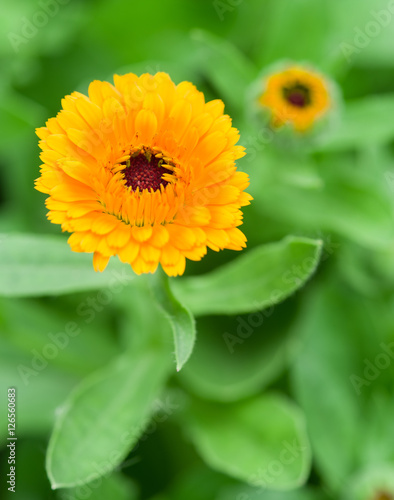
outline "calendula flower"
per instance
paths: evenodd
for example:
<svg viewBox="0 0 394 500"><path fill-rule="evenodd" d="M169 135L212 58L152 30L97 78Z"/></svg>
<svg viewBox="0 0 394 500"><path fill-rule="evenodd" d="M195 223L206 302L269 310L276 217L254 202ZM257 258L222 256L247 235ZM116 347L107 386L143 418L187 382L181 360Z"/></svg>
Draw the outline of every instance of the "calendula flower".
<svg viewBox="0 0 394 500"><path fill-rule="evenodd" d="M221 100L205 102L204 95L188 82L175 85L166 73L114 76L114 84L94 80L89 87L89 97L76 91L62 100L62 110L37 131L40 141L42 165L40 178L36 182L36 189L49 195L46 201L49 221L61 225L63 231L71 232L68 242L75 252L93 252L93 265L96 270L104 270L111 256L118 255L122 262L129 263L137 274L154 272L159 263L169 276L182 275L186 259L199 260L205 255L208 247L214 250L227 249L240 250L245 247L246 237L237 227L243 222L240 207L249 204L251 196L244 192L249 183L247 175L236 170L235 161L244 155L244 148L236 144L240 136L228 115L223 114L224 106Z"/></svg>
<svg viewBox="0 0 394 500"><path fill-rule="evenodd" d="M305 132L313 126L315 122L324 116L331 107L331 100L328 82L323 76L312 70L299 66L290 66L280 71L269 75L265 80L264 85L264 89L259 98L259 103L270 111L272 127L278 128L287 123L291 123L296 131Z"/></svg>

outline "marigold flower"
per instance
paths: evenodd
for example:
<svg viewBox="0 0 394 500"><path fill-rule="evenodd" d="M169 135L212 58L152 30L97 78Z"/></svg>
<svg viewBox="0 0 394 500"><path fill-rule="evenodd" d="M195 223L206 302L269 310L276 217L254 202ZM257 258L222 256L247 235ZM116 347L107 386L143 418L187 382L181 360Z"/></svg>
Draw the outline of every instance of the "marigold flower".
<svg viewBox="0 0 394 500"><path fill-rule="evenodd" d="M183 275L186 259L199 260L205 255L208 247L216 251L224 248L238 250L245 247L246 237L237 227L243 222L240 207L250 204L251 196L244 192L249 183L247 175L236 170L235 160L244 156L244 148L238 145L239 134L228 115L223 115L224 105L221 100L205 102L204 95L188 82L175 85L166 73L135 75L130 73L123 76L114 75L114 84L94 80L89 87L89 97L76 91L62 100L62 109L56 117L48 120L45 127L37 129L42 153L41 175L36 182L36 189L50 195L46 200L49 221L61 225L63 231L71 232L68 242L75 252L94 252L93 263L95 270L104 270L111 256L118 255L122 262L129 263L137 274L155 271L159 263L169 276Z"/></svg>
<svg viewBox="0 0 394 500"><path fill-rule="evenodd" d="M273 126L277 128L287 123L291 123L296 131L304 132L311 128L317 120L321 118L331 108L331 101L328 83L324 77L316 72L300 66L290 66L282 71L274 73L268 76L265 82L265 88L259 99L259 103L269 110L272 118L271 122Z"/></svg>

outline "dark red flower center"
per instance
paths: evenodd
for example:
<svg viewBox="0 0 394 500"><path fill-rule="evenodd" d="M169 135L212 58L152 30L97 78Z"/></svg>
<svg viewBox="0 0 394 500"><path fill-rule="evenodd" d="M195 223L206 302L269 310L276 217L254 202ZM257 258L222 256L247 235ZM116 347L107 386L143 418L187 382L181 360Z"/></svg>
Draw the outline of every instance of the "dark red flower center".
<svg viewBox="0 0 394 500"><path fill-rule="evenodd" d="M284 97L287 101L287 102L296 107L303 108L308 106L311 102L311 96L310 89L303 85L298 83L283 88L283 93Z"/></svg>
<svg viewBox="0 0 394 500"><path fill-rule="evenodd" d="M130 157L129 161L122 163L127 166L122 171L126 181L125 185L136 191L138 187L140 191L145 189L154 191L159 190L162 185L165 187L169 182L163 178L163 174L172 174L172 171L162 166L163 160L153 155L146 153L140 153L133 157Z"/></svg>

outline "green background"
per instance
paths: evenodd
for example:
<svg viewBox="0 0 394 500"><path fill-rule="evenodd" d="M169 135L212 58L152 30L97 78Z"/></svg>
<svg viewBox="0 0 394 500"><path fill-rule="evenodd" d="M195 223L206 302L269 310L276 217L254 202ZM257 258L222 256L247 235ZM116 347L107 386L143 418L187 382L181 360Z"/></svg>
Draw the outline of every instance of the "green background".
<svg viewBox="0 0 394 500"><path fill-rule="evenodd" d="M0 371L1 407L0 498L36 499L57 498L180 500L323 500L329 498L372 500L394 498L393 364L394 360L394 3L387 0L165 0L130 1L0 0ZM89 82L96 79L111 81L114 73L128 73L167 71L176 83L189 79L210 99L222 98L248 154L237 165L250 175L253 203L244 210L244 231L250 244L241 256L232 251L209 252L202 262L188 262L186 277L172 280L165 296L156 295L160 309L154 309L151 289L160 290L163 283L123 278L120 291L107 295L113 273L125 271L117 262L102 276L94 275L89 258L78 260L70 251L58 227L47 222L43 195L32 188L39 173L39 150L34 130L59 111L61 98L75 90L86 93ZM254 107L251 96L269 67L286 59L314 66L332 80L337 102L330 118L311 137L294 137L290 131L267 137L264 123L249 119ZM95 457L106 456L121 432L133 432L133 441L117 445L122 451L115 470L97 484L52 491L45 467L45 454L52 434L47 469L53 484L85 482ZM17 388L17 494L7 493L5 475L8 471L6 442L7 416L7 387ZM64 333L70 322L82 330L52 357L47 347L52 335ZM177 374L170 327L178 340L176 355L185 361L193 346L194 320L189 311L196 317L197 341L189 361ZM36 354L45 352L44 367L22 377L19 366L31 367ZM288 461L281 452L295 440L301 450Z"/></svg>

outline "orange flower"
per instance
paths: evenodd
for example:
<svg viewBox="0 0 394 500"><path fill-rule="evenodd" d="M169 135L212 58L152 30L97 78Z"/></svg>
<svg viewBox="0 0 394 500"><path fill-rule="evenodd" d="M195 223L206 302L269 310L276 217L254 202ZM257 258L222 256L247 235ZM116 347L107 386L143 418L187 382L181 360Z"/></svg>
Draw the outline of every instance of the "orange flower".
<svg viewBox="0 0 394 500"><path fill-rule="evenodd" d="M189 81L175 85L166 73L158 73L153 76L128 74L114 77L114 86L107 82L93 81L89 87L89 98L76 91L62 100L62 110L37 131L40 141L42 165L40 178L36 182L36 189L50 195L46 200L49 220L71 233L68 241L73 251L80 252L94 252L93 263L95 270L104 270L111 256L118 255L122 262L129 263L137 274L155 272L159 262L169 276L184 274L186 258L198 261L205 255L208 247L217 251L224 248L239 250L245 247L246 238L238 228L242 221L241 206L250 204L251 196L244 192L249 183L247 174L236 171L235 160L244 156L244 148L236 145L240 134L231 125L231 117L223 114L224 106L220 99L205 103L204 96Z"/></svg>
<svg viewBox="0 0 394 500"><path fill-rule="evenodd" d="M265 84L265 88L259 99L259 103L270 110L272 117L272 126L279 127L286 123L291 123L297 131L303 132L311 128L315 122L323 116L328 111L331 106L331 100L327 82L321 75L306 68L298 66L291 66L282 71L269 75L266 80Z"/></svg>

